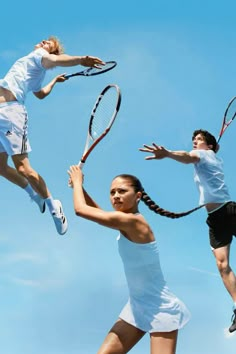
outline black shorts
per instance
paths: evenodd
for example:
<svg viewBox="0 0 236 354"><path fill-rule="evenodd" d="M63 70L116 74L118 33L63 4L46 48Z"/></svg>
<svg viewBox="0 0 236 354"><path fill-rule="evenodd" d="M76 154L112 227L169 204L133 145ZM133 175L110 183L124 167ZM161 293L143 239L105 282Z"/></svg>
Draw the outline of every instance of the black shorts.
<svg viewBox="0 0 236 354"><path fill-rule="evenodd" d="M236 236L236 202L227 202L224 206L217 210L209 214L206 222L209 227L209 232L210 244L214 249L218 248L223 247L231 243L233 236Z"/></svg>

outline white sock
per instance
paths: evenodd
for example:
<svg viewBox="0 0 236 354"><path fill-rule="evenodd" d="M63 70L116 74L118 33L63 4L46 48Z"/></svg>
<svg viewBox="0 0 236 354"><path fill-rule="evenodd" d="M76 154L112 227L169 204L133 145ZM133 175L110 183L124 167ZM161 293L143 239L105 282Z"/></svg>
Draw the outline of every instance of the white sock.
<svg viewBox="0 0 236 354"><path fill-rule="evenodd" d="M34 190L30 184L29 184L23 189L29 194L30 198L32 198L33 199L37 194Z"/></svg>
<svg viewBox="0 0 236 354"><path fill-rule="evenodd" d="M57 213L57 207L51 195L50 197L46 198L45 201L48 208L51 214Z"/></svg>

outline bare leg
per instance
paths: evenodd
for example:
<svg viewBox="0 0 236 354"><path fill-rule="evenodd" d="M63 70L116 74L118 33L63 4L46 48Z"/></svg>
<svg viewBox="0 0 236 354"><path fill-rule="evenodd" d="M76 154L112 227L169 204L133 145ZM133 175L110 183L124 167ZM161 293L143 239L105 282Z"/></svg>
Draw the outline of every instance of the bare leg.
<svg viewBox="0 0 236 354"><path fill-rule="evenodd" d="M42 214L45 210L46 203L52 216L58 233L61 235L65 234L68 226L67 221L62 208L61 202L52 198L44 180L30 165L29 160L27 154L17 155L11 156L16 169L9 167L7 163L8 157L6 153L0 153L0 174L6 178L13 183L23 188L30 184L32 188L37 194L32 198L38 205Z"/></svg>
<svg viewBox="0 0 236 354"><path fill-rule="evenodd" d="M150 334L151 342L151 354L174 354L176 353L176 349L178 332L176 329L175 331L167 332L160 332L152 333Z"/></svg>
<svg viewBox="0 0 236 354"><path fill-rule="evenodd" d="M114 325L109 332L104 341L97 354L124 354L131 350L136 343L146 334L142 331L124 321L119 319Z"/></svg>
<svg viewBox="0 0 236 354"><path fill-rule="evenodd" d="M216 259L217 266L224 284L227 290L231 296L234 302L236 302L236 278L229 264L230 244L229 245L216 249L213 250L214 255Z"/></svg>
<svg viewBox="0 0 236 354"><path fill-rule="evenodd" d="M8 162L8 155L5 153L0 153L0 175L2 176L11 182L22 188L24 188L27 186L28 182L24 177L17 172L17 170L9 166L7 162Z"/></svg>
<svg viewBox="0 0 236 354"><path fill-rule="evenodd" d="M20 155L16 155L12 156L12 159L16 168L17 172L26 179L35 191L37 193L44 199L48 198L50 195L49 190L48 190L45 182L41 176L31 167L29 161L28 156L27 154L24 154Z"/></svg>

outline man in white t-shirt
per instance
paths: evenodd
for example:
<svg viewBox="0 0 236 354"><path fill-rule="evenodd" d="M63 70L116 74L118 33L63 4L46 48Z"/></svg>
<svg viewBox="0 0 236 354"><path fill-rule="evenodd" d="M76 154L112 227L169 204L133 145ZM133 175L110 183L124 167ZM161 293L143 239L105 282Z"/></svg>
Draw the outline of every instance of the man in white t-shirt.
<svg viewBox="0 0 236 354"><path fill-rule="evenodd" d="M37 44L32 52L16 61L5 76L0 82L0 175L4 177L13 183L24 189L29 195L38 205L41 212L45 212L45 207L47 206L53 218L58 233L62 235L66 233L68 226L67 220L63 211L61 202L54 199L49 191L43 178L30 165L28 154L31 150L28 138L28 115L24 104L26 97L29 92L33 92L37 98L42 99L48 96L57 82L64 82L66 79L63 74L57 76L49 82L46 86L42 86L43 81L47 70L58 66L63 67L69 67L79 65L91 67L99 67L105 63L97 57L87 56L74 56L63 54L63 48L59 40L55 37L50 37ZM8 166L8 156L12 158L15 168Z"/></svg>
<svg viewBox="0 0 236 354"><path fill-rule="evenodd" d="M146 160L157 159L170 158L178 162L186 164L194 163L194 180L198 188L200 196L199 205L205 204L208 216L206 221L209 227L209 235L211 248L216 259L217 266L224 284L232 299L234 304L233 309L232 323L229 329L230 333L236 330L236 278L234 273L230 266L229 261L230 247L233 236L236 236L236 203L231 200L224 178L223 165L222 160L215 155L219 148L214 136L207 131L203 130L195 130L192 137L193 145L193 150L189 152L183 151L172 151L153 143L151 146L146 145L139 150L153 154L145 158Z"/></svg>

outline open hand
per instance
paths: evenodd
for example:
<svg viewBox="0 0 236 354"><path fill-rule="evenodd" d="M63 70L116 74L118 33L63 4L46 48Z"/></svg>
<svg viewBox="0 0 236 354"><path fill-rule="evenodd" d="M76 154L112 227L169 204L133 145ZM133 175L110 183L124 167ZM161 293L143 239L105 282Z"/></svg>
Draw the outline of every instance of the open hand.
<svg viewBox="0 0 236 354"><path fill-rule="evenodd" d="M149 145L143 144L144 148L140 148L139 151L150 153L152 154L145 157L146 160L157 159L162 159L168 156L168 150L166 150L163 146L159 146L154 143L153 142L151 146Z"/></svg>
<svg viewBox="0 0 236 354"><path fill-rule="evenodd" d="M81 57L81 65L85 66L90 67L100 68L101 66L105 65L105 62L100 59L101 58L90 56L85 56Z"/></svg>

